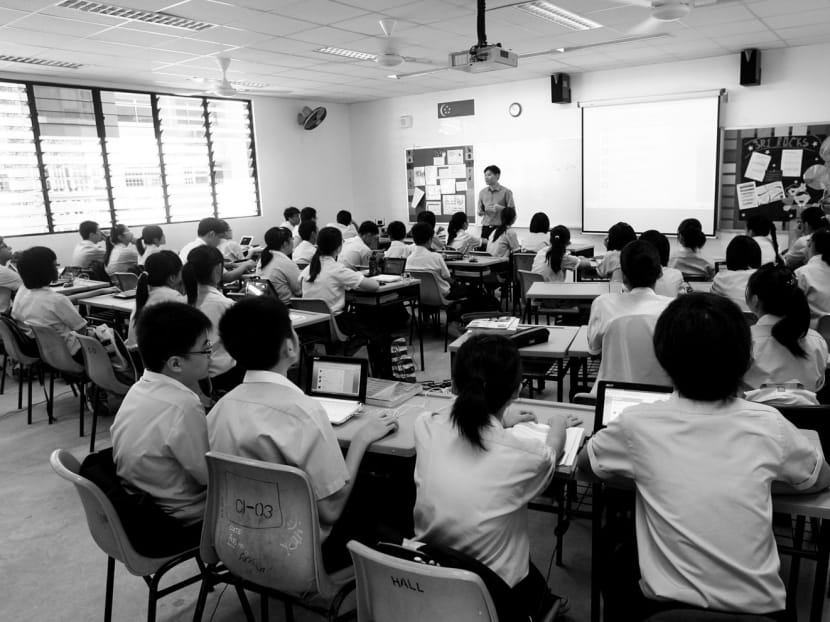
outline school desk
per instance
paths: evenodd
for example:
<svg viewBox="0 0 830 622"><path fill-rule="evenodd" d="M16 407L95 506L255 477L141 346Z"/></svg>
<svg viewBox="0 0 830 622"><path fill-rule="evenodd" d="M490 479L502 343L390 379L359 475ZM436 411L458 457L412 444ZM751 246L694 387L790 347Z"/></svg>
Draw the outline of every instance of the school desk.
<svg viewBox="0 0 830 622"><path fill-rule="evenodd" d="M51 286L52 290L63 295L70 296L81 293L112 287L112 283L80 278L75 278L71 285L61 285Z"/></svg>
<svg viewBox="0 0 830 622"><path fill-rule="evenodd" d="M569 401L572 401L579 385L579 370L583 369L583 381L586 391L591 389L588 385L587 372L587 367L588 359L592 356L588 348L587 324L579 327L577 332L567 351L568 361L568 367L571 377L569 396Z"/></svg>
<svg viewBox="0 0 830 622"><path fill-rule="evenodd" d="M600 282L583 282L569 283L537 282L533 283L526 293L526 297L530 300L576 300L589 301L601 295L611 291L611 284L607 281Z"/></svg>

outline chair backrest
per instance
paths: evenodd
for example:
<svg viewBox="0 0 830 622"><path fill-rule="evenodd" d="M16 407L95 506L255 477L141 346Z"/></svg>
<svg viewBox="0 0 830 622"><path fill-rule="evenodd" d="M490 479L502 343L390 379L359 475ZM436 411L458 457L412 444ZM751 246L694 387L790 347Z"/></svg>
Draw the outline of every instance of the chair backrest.
<svg viewBox="0 0 830 622"><path fill-rule="evenodd" d="M207 501L200 548L202 560L208 563L222 562L234 575L255 584L292 594L305 595L316 593L332 594L333 585L322 564L320 529L316 503L307 475L301 470L293 467L243 458L217 452L208 452L206 456L208 468L208 482Z"/></svg>
<svg viewBox="0 0 830 622"><path fill-rule="evenodd" d="M21 337L19 328L13 319L0 315L0 337L9 356L25 366L31 365L41 360L37 357L28 356L22 352L20 341Z"/></svg>
<svg viewBox="0 0 830 622"><path fill-rule="evenodd" d="M426 619L435 622L497 622L498 618L494 603L481 578L471 571L428 565L397 558L374 550L355 541L349 541L348 546L354 563L357 588L357 606L358 622L419 622Z"/></svg>
<svg viewBox="0 0 830 622"><path fill-rule="evenodd" d="M762 615L754 614L730 613L716 612L699 609L669 609L646 618L643 622L774 622L774 618Z"/></svg>
<svg viewBox="0 0 830 622"><path fill-rule="evenodd" d="M522 301L527 297L527 292L532 284L536 282L541 282L544 280L542 275L528 270L520 269L517 272L519 279Z"/></svg>
<svg viewBox="0 0 830 622"><path fill-rule="evenodd" d="M325 300L314 298L291 298L290 303L290 307L300 310L319 313L329 314L330 319L329 324L331 341L336 342L344 342L348 341L349 337L340 331L339 327L336 322L335 317L332 313L330 308Z"/></svg>
<svg viewBox="0 0 830 622"><path fill-rule="evenodd" d="M808 406L785 406L773 405L781 414L798 428L815 430L819 436L825 457L830 455L830 405Z"/></svg>
<svg viewBox="0 0 830 622"><path fill-rule="evenodd" d="M129 272L117 272L113 274L113 278L116 280L116 284L121 291L126 291L136 289L137 285L138 277L136 274Z"/></svg>
<svg viewBox="0 0 830 622"><path fill-rule="evenodd" d="M514 267L517 271L522 270L530 271L531 270L536 253L526 252L516 252L512 254Z"/></svg>
<svg viewBox="0 0 830 622"><path fill-rule="evenodd" d="M830 348L830 313L819 318L816 329L828 343L828 347Z"/></svg>
<svg viewBox="0 0 830 622"><path fill-rule="evenodd" d="M595 395L599 380L609 380L665 386L672 386L672 381L657 360L653 346L653 335L658 316L654 315L632 315L618 317L610 323L602 339L602 356L596 382L591 393Z"/></svg>
<svg viewBox="0 0 830 622"><path fill-rule="evenodd" d="M412 278L420 280L420 304L427 307L441 307L447 303L441 295L436 274L431 271L408 270Z"/></svg>
<svg viewBox="0 0 830 622"><path fill-rule="evenodd" d="M53 369L76 376L83 374L84 366L76 362L72 357L64 340L59 333L50 327L33 324L29 324L33 331L41 359Z"/></svg>
<svg viewBox="0 0 830 622"><path fill-rule="evenodd" d="M120 395L126 394L130 386L121 382L116 376L110 357L103 345L96 338L82 335L77 335L81 345L87 374L92 382L102 389Z"/></svg>

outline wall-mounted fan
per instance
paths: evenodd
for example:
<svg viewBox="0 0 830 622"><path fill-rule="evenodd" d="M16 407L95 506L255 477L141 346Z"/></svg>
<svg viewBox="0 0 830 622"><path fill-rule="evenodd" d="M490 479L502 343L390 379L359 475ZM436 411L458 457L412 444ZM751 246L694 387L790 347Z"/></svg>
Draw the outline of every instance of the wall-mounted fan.
<svg viewBox="0 0 830 622"><path fill-rule="evenodd" d="M325 119L327 115L327 111L326 108L322 106L312 109L306 105L297 116L298 124L302 126L306 130L312 130L318 127Z"/></svg>
<svg viewBox="0 0 830 622"><path fill-rule="evenodd" d="M253 86L248 83L232 81L228 81L227 74L231 62L231 58L224 56L218 56L216 59L222 74L221 79L212 81L207 81L208 87L202 92L206 95L231 98L249 94L275 95L280 94L287 94L292 92L288 90L274 89L267 86Z"/></svg>

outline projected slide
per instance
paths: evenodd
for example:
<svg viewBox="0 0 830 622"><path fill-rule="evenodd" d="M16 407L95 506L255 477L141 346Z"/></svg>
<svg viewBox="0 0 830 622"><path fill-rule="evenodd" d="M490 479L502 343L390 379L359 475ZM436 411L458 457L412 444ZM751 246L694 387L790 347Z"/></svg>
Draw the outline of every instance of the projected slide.
<svg viewBox="0 0 830 622"><path fill-rule="evenodd" d="M715 225L718 148L718 123L719 97L711 96L705 98L587 107L583 111L583 229L587 232L607 232L610 226L619 221L629 222L638 233L650 228L673 234L682 219L692 217L700 219L706 234L713 234Z"/></svg>

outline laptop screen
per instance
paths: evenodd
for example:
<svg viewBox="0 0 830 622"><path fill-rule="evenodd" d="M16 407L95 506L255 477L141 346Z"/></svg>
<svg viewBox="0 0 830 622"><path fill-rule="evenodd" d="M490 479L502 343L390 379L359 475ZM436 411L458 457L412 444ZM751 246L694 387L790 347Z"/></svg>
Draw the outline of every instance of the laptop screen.
<svg viewBox="0 0 830 622"><path fill-rule="evenodd" d="M309 396L328 397L365 402L368 366L368 362L364 359L344 357L330 357L316 356L312 358L307 391Z"/></svg>
<svg viewBox="0 0 830 622"><path fill-rule="evenodd" d="M601 382L598 393L596 420L595 428L598 429L605 426L619 416L622 411L629 407L645 403L652 403L668 399L673 391L673 387L629 383Z"/></svg>

